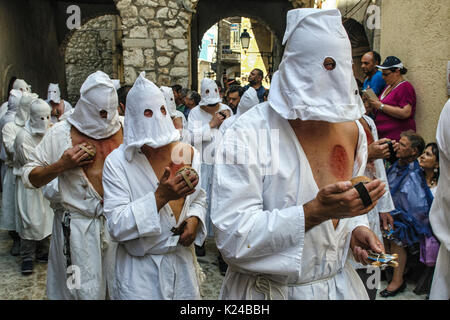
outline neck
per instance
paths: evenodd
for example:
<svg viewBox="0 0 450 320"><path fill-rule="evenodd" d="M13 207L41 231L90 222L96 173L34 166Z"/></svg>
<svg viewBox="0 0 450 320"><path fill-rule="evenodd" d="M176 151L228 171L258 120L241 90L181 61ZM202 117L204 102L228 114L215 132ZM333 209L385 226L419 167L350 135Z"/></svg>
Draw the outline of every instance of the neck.
<svg viewBox="0 0 450 320"><path fill-rule="evenodd" d="M413 156L406 158L399 158L398 163L399 161L399 165L404 166L405 166L414 161L415 159L415 157L411 157Z"/></svg>
<svg viewBox="0 0 450 320"><path fill-rule="evenodd" d="M434 176L434 168L428 168L424 169L425 176L428 183L429 183L433 180Z"/></svg>
<svg viewBox="0 0 450 320"><path fill-rule="evenodd" d="M401 76L395 81L394 82L394 83L390 85L393 89L396 85L398 85L402 80L403 82L403 77Z"/></svg>
<svg viewBox="0 0 450 320"><path fill-rule="evenodd" d="M217 105L213 107L205 106L201 106L200 108L206 112L211 114L213 115L218 111L220 106L219 103Z"/></svg>
<svg viewBox="0 0 450 320"><path fill-rule="evenodd" d="M258 83L251 86L256 90L258 89L263 85L261 83Z"/></svg>
<svg viewBox="0 0 450 320"><path fill-rule="evenodd" d="M368 78L370 78L375 75L375 74L377 71L377 69L373 69L373 70L366 74Z"/></svg>
<svg viewBox="0 0 450 320"><path fill-rule="evenodd" d="M156 158L168 154L166 153L171 151L171 145L173 144L169 144L158 148L153 148L147 145L143 145L141 148L141 150L147 157L148 158Z"/></svg>

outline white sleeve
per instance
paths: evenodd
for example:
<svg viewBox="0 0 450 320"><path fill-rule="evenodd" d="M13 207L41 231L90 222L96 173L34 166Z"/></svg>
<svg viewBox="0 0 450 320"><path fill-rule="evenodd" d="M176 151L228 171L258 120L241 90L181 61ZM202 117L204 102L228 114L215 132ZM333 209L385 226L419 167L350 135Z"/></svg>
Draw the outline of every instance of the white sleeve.
<svg viewBox="0 0 450 320"><path fill-rule="evenodd" d="M187 124L187 128L189 132L191 135L190 143L193 144L198 141L211 141L213 136L213 133L211 128L209 124L209 122L204 123L204 122L197 118L195 112L191 112L188 118Z"/></svg>
<svg viewBox="0 0 450 320"><path fill-rule="evenodd" d="M48 130L42 139L40 143L36 146L34 150L29 156L29 160L23 167L22 180L26 188L36 188L29 180L29 174L37 167L42 167L47 166L54 163L58 161L62 154L63 154L64 150L59 150L59 146L60 146L64 138L61 134L61 130L56 130L57 126L55 125Z"/></svg>
<svg viewBox="0 0 450 320"><path fill-rule="evenodd" d="M260 273L275 274L284 276L297 275L300 270L305 233L305 224L303 206L298 206L269 210L264 210L264 178L261 174L259 164L221 164L222 160L230 154L234 157L239 152L259 152L251 149L238 138L236 143L227 144L226 133L225 138L219 145L216 154L213 177L211 200L211 219L213 224L217 246L227 263L235 267L254 273ZM255 154L253 159L257 159Z"/></svg>
<svg viewBox="0 0 450 320"><path fill-rule="evenodd" d="M9 122L3 127L2 132L2 138L5 149L9 155L14 155L14 142L17 134L14 129L14 122Z"/></svg>
<svg viewBox="0 0 450 320"><path fill-rule="evenodd" d="M150 192L145 196L135 200L132 200L131 192L126 175L121 166L114 163L109 155L104 164L103 173L104 203L104 212L107 219L109 233L114 241L122 242L148 236L157 235L161 233L160 217L157 208L154 192Z"/></svg>

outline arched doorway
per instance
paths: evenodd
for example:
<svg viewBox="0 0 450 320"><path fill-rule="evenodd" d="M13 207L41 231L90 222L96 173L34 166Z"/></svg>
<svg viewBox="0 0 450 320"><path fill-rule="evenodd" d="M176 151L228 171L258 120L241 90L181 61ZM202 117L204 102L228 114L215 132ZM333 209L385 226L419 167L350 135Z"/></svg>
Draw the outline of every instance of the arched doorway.
<svg viewBox="0 0 450 320"><path fill-rule="evenodd" d="M122 32L121 21L119 15L107 14L91 18L82 25L80 29L74 31L68 35L62 46L65 60L65 68L67 91L67 100L74 105L79 98L79 91L83 82L90 74L99 70L103 71L113 79L119 79L123 84L123 77Z"/></svg>
<svg viewBox="0 0 450 320"><path fill-rule="evenodd" d="M201 47L197 50L198 61L197 65L198 69L198 88L202 79L206 77L221 81L227 81L231 83L243 85L247 84L248 76L252 70L256 68L261 70L264 74L263 83L264 87L269 88L272 75L281 58L281 44L273 32L263 23L258 20L245 17L228 17L217 22L206 31L202 38ZM240 37L245 31L250 36L247 49L241 45Z"/></svg>
<svg viewBox="0 0 450 320"><path fill-rule="evenodd" d="M202 77L198 71L198 57L201 47L203 35L213 25L219 21L228 17L246 17L252 19L271 31L276 39L274 47L273 58L273 71L275 71L281 59L282 55L281 40L285 31L287 11L293 8L291 2L284 0L275 0L261 4L261 2L256 0L225 0L221 1L209 0L200 0L196 7L196 12L192 17L190 29L191 53L191 68L190 72L192 89L198 90L198 79ZM220 69L218 73L224 73Z"/></svg>

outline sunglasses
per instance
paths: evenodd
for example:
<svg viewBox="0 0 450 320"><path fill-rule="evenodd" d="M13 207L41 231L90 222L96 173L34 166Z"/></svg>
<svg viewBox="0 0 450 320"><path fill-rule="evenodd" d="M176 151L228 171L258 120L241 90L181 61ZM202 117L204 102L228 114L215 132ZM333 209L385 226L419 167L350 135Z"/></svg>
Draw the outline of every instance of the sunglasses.
<svg viewBox="0 0 450 320"><path fill-rule="evenodd" d="M393 72L389 72L387 73L382 73L382 76L385 77L386 77L392 73Z"/></svg>

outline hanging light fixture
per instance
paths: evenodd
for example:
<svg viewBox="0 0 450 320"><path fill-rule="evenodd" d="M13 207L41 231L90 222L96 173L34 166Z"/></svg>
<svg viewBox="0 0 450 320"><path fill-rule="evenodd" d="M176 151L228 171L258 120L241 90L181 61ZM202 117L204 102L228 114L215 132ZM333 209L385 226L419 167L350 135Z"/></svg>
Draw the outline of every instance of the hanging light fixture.
<svg viewBox="0 0 450 320"><path fill-rule="evenodd" d="M241 45L244 50L247 50L249 48L250 38L251 38L249 32L248 34L247 29L244 29L240 36Z"/></svg>

